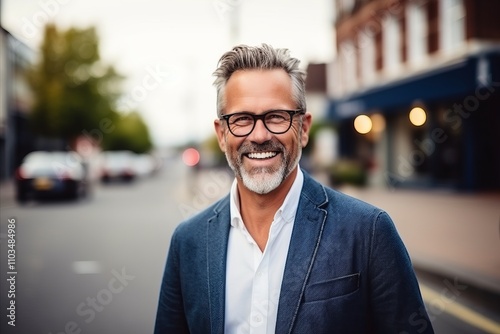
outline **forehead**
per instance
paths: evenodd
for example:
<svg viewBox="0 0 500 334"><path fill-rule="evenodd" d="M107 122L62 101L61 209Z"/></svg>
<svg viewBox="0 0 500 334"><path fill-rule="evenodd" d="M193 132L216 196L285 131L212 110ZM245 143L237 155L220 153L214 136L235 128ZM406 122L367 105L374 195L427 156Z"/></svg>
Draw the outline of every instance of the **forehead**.
<svg viewBox="0 0 500 334"><path fill-rule="evenodd" d="M292 91L292 82L290 76L282 69L260 70L237 70L228 80L225 91L226 95L226 106L227 112L242 110L251 111L256 111L277 108L295 108Z"/></svg>

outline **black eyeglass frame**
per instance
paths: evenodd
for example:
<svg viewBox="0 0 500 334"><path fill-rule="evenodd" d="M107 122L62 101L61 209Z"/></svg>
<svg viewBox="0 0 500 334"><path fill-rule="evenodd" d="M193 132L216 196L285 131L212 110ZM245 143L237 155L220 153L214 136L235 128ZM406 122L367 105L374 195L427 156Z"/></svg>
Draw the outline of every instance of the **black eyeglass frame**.
<svg viewBox="0 0 500 334"><path fill-rule="evenodd" d="M305 115L305 110L301 108L293 110L277 109L267 111L262 114L253 114L249 112L239 112L225 115L221 115L220 119L225 120L228 128L232 135L236 137L246 137L252 133L259 118L263 123L266 129L270 132L274 134L281 134L285 133L290 129L293 122L293 117L296 115ZM269 129L265 121L265 118L269 113L278 112L281 111L288 113L290 116L290 121L288 127L283 131L276 132ZM230 117L235 115L247 115L253 118L253 124L251 130L247 134L243 135L238 135L232 132L229 121Z"/></svg>

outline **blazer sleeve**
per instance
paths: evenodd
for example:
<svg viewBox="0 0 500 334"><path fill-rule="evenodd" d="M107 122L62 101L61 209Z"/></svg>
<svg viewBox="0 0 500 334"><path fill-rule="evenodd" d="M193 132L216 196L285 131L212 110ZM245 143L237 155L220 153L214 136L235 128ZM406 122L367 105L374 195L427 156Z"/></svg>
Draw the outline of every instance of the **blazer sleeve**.
<svg viewBox="0 0 500 334"><path fill-rule="evenodd" d="M370 299L373 318L372 323L376 333L434 333L422 299L417 279L414 272L409 255L390 217L385 212L381 212L377 217L372 230L372 241L369 261L369 270L371 298Z"/></svg>
<svg viewBox="0 0 500 334"><path fill-rule="evenodd" d="M160 292L157 312L154 332L155 334L174 333L189 333L188 327L184 310L183 296L182 295L179 263L178 238L178 230L172 236L163 277Z"/></svg>

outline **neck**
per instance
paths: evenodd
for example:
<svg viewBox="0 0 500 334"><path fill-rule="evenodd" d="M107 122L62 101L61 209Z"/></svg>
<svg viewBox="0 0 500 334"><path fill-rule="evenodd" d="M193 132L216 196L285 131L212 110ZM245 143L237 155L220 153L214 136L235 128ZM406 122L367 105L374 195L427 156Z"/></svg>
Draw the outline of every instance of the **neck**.
<svg viewBox="0 0 500 334"><path fill-rule="evenodd" d="M262 250L263 251L267 242L270 227L273 221L275 213L282 205L295 180L297 173L297 166L278 188L266 194L258 194L251 191L245 187L240 179L237 179L240 208L240 213L247 229Z"/></svg>

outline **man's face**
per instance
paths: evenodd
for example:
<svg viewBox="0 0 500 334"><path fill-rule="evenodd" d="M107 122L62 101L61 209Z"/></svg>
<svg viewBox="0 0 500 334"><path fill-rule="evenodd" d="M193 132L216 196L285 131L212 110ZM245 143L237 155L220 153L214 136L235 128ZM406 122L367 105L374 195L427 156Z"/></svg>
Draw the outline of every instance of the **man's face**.
<svg viewBox="0 0 500 334"><path fill-rule="evenodd" d="M230 133L225 120L215 120L215 126L220 148L224 151L229 165L246 188L256 193L265 194L275 190L297 166L301 156L302 149L307 143L309 130L311 122L311 117L308 113L303 116L294 115L291 128L283 134L274 134L268 131L261 120L257 120L253 131L245 137L236 137ZM293 110L298 108L293 99L291 79L285 71L280 69L272 70L244 70L236 71L228 80L225 91L226 105L223 114L230 114L240 112L249 112L257 115L272 110Z"/></svg>

